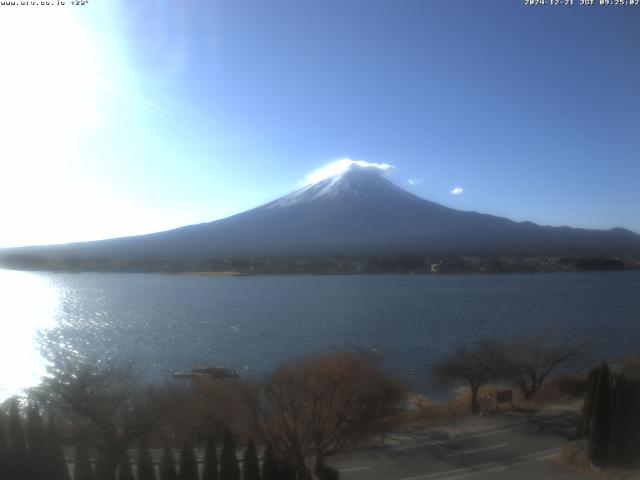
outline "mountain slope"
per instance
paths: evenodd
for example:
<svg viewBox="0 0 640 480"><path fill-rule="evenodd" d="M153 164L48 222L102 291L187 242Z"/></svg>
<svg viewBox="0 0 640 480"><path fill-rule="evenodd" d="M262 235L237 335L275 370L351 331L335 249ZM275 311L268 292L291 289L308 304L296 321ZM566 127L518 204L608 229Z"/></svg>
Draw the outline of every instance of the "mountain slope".
<svg viewBox="0 0 640 480"><path fill-rule="evenodd" d="M225 256L346 254L361 253L412 253L481 255L598 254L640 253L640 236L625 229L595 230L539 226L529 222L516 222L500 217L451 209L413 195L389 181L376 169L352 166L347 172L306 187L260 207L217 221L147 235L65 245L7 250L5 254L29 254L55 258L67 257L132 259L147 258L176 259L202 259Z"/></svg>

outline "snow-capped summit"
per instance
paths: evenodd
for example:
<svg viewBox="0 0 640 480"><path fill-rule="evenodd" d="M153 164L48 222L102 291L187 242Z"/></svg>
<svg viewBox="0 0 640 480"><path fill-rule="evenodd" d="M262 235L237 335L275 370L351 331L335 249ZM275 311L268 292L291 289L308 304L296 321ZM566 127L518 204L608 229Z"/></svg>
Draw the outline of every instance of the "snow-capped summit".
<svg viewBox="0 0 640 480"><path fill-rule="evenodd" d="M400 196L405 197L412 195L394 184L387 177L388 171L375 167L362 166L353 163L343 171L306 186L290 194L280 198L266 205L266 208L284 207L302 203L312 202L325 200L330 201L342 201L347 202L372 200L378 197Z"/></svg>

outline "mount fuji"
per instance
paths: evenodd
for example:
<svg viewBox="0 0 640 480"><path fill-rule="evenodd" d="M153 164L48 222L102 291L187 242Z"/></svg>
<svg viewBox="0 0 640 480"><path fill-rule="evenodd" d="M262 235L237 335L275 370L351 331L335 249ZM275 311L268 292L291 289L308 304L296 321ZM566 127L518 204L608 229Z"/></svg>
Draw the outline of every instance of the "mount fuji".
<svg viewBox="0 0 640 480"><path fill-rule="evenodd" d="M601 230L540 226L530 222L517 222L495 216L448 208L409 193L390 181L380 169L353 165L344 172L317 182L257 208L212 222L188 226L153 234L63 245L9 249L0 252L6 261L15 257L36 256L47 261L72 257L76 259L107 259L125 262L134 259L153 258L161 260L197 261L219 257L354 254L395 254L410 253L434 255L611 255L640 253L640 235L621 228Z"/></svg>

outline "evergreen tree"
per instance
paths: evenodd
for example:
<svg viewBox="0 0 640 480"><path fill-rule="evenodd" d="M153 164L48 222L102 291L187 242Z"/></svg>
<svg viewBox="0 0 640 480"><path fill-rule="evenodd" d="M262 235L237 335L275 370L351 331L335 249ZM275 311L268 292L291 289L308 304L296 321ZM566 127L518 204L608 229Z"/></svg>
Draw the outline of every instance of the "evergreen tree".
<svg viewBox="0 0 640 480"><path fill-rule="evenodd" d="M28 454L25 443L25 438L17 400L13 398L10 405L9 428L9 442L11 455L13 459L14 480L29 480L31 477L31 472Z"/></svg>
<svg viewBox="0 0 640 480"><path fill-rule="evenodd" d="M179 480L198 480L198 467L197 458L187 439L183 443L180 455L180 463Z"/></svg>
<svg viewBox="0 0 640 480"><path fill-rule="evenodd" d="M118 480L134 480L134 478L130 460L127 450L125 449L121 457L118 467Z"/></svg>
<svg viewBox="0 0 640 480"><path fill-rule="evenodd" d="M219 480L218 464L215 440L211 432L208 432L206 438L203 469L202 476L202 480Z"/></svg>
<svg viewBox="0 0 640 480"><path fill-rule="evenodd" d="M278 465L279 463L279 480L298 480L296 475L295 470L289 461L285 460L279 460Z"/></svg>
<svg viewBox="0 0 640 480"><path fill-rule="evenodd" d="M614 390L614 404L612 424L611 464L623 467L635 467L640 461L640 411L640 383L636 379L628 380L626 374L621 374L617 379Z"/></svg>
<svg viewBox="0 0 640 480"><path fill-rule="evenodd" d="M54 418L50 415L47 430L47 467L49 471L47 478L50 480L69 480L70 478L62 444L60 440L56 423Z"/></svg>
<svg viewBox="0 0 640 480"><path fill-rule="evenodd" d="M14 479L13 472L12 458L2 425L0 425L0 479Z"/></svg>
<svg viewBox="0 0 640 480"><path fill-rule="evenodd" d="M74 480L93 480L93 473L91 463L86 449L82 445L76 444L74 455Z"/></svg>
<svg viewBox="0 0 640 480"><path fill-rule="evenodd" d="M302 473L299 473L298 478L301 480L312 480L314 479L313 474L312 474L310 469L305 465Z"/></svg>
<svg viewBox="0 0 640 480"><path fill-rule="evenodd" d="M626 398L627 394L626 383L626 376L622 374L616 379L612 395L611 442L609 463L613 465L620 465L622 453L621 448L624 448L628 434L626 427L628 421L626 409Z"/></svg>
<svg viewBox="0 0 640 480"><path fill-rule="evenodd" d="M173 454L168 444L167 443L164 450L160 461L159 470L159 480L178 480L178 476L176 472L175 463L174 459Z"/></svg>
<svg viewBox="0 0 640 480"><path fill-rule="evenodd" d="M279 471L277 459L271 446L272 445L267 445L263 455L262 474L262 480L279 480Z"/></svg>
<svg viewBox="0 0 640 480"><path fill-rule="evenodd" d="M593 405L596 392L598 376L600 369L597 367L591 369L588 375L586 393L581 416L581 419L578 431L578 436L581 438L585 438L589 436L590 425L593 413Z"/></svg>
<svg viewBox="0 0 640 480"><path fill-rule="evenodd" d="M321 474L324 467L325 467L324 462L324 456L320 454L316 456L315 461L314 470L314 474L319 477Z"/></svg>
<svg viewBox="0 0 640 480"><path fill-rule="evenodd" d="M627 403L629 436L625 448L625 465L632 468L640 468L640 377L636 377L627 381L628 396Z"/></svg>
<svg viewBox="0 0 640 480"><path fill-rule="evenodd" d="M240 471L236 454L235 443L232 435L229 429L225 425L223 432L223 442L220 457L220 480L240 480Z"/></svg>
<svg viewBox="0 0 640 480"><path fill-rule="evenodd" d="M98 455L96 459L95 470L95 480L114 480L114 475L112 471L109 467L107 462L102 452L98 452Z"/></svg>
<svg viewBox="0 0 640 480"><path fill-rule="evenodd" d="M243 459L243 480L260 480L260 472L258 459L257 452L255 445L251 438L247 443Z"/></svg>
<svg viewBox="0 0 640 480"><path fill-rule="evenodd" d="M606 464L609 457L610 446L611 442L612 400L610 380L610 373L607 364L603 362L598 375L596 390L593 406L592 416L589 430L590 432L588 446L589 457L593 463L602 465Z"/></svg>
<svg viewBox="0 0 640 480"><path fill-rule="evenodd" d="M155 471L152 458L146 443L144 440L140 442L138 453L137 470L137 480L156 480Z"/></svg>
<svg viewBox="0 0 640 480"><path fill-rule="evenodd" d="M32 480L48 480L47 455L47 450L46 446L44 428L38 407L32 404L28 407L27 414L27 428L26 430L29 455L32 471Z"/></svg>

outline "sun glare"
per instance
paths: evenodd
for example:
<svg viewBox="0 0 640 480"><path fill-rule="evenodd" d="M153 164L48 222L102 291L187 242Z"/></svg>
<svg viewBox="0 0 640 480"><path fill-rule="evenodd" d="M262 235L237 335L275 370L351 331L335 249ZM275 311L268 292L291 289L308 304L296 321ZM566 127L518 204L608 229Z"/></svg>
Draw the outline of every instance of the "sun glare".
<svg viewBox="0 0 640 480"><path fill-rule="evenodd" d="M37 161L43 164L58 160L51 157L64 150L73 139L77 129L85 126L97 117L97 111L92 109L93 103L92 92L97 88L109 88L96 74L96 57L91 37L77 23L67 8L44 9L16 8L8 12L6 8L0 20L0 56L3 73L1 80L0 99L2 106L0 125L9 143L3 142L3 157L12 159L12 163Z"/></svg>
<svg viewBox="0 0 640 480"><path fill-rule="evenodd" d="M3 220L2 246L60 242L109 236L114 233L106 227L113 223L98 216L118 206L110 196L83 180L78 172L92 160L83 149L89 138L111 120L113 99L126 90L120 59L114 60L115 56L99 35L88 28L80 9L64 8L17 7L4 9L0 21L0 64L3 73L0 79L0 130L2 134L0 149L3 184L0 194L0 216Z"/></svg>
<svg viewBox="0 0 640 480"><path fill-rule="evenodd" d="M3 381L0 385L0 401L10 395L18 393L22 389L36 383L46 372L46 363L40 354L40 347L37 337L37 333L55 325L55 313L59 300L56 289L43 277L35 274L23 272L0 270L0 288L4 294L0 303L0 315L9 334L0 336L0 377Z"/></svg>
<svg viewBox="0 0 640 480"><path fill-rule="evenodd" d="M110 88L97 74L95 46L89 34L78 25L68 8L36 8L20 7L11 9L5 8L0 19L0 62L3 73L0 79L0 127L4 138L0 146L0 157L2 161L3 187L0 191L0 213L6 225L14 226L22 224L22 234L26 235L24 218L40 218L43 211L55 212L58 205L62 206L69 191L69 173L74 145L85 129L98 119L95 91Z"/></svg>

